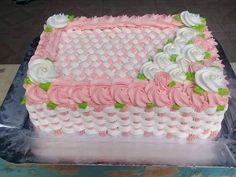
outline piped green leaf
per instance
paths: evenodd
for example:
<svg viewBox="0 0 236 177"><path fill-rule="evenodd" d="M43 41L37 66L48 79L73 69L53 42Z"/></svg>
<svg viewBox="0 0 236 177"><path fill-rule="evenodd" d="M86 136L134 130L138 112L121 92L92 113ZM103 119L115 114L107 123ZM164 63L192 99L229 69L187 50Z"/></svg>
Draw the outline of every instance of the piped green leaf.
<svg viewBox="0 0 236 177"><path fill-rule="evenodd" d="M86 109L88 107L88 103L84 101L80 103L79 104L79 108L82 109Z"/></svg>
<svg viewBox="0 0 236 177"><path fill-rule="evenodd" d="M181 17L179 14L178 15L174 15L176 16L174 17L176 21L181 22L182 22Z"/></svg>
<svg viewBox="0 0 236 177"><path fill-rule="evenodd" d="M203 95L205 91L204 89L197 85L194 87L194 92L199 95Z"/></svg>
<svg viewBox="0 0 236 177"><path fill-rule="evenodd" d="M174 87L176 85L176 81L173 80L168 83L168 87Z"/></svg>
<svg viewBox="0 0 236 177"><path fill-rule="evenodd" d="M172 39L168 39L166 43L166 44L173 43L174 42L174 38L170 38Z"/></svg>
<svg viewBox="0 0 236 177"><path fill-rule="evenodd" d="M54 62L52 59L48 58L45 59L48 60L52 62Z"/></svg>
<svg viewBox="0 0 236 177"><path fill-rule="evenodd" d="M205 34L203 33L201 34L200 34L197 36L204 38L205 38Z"/></svg>
<svg viewBox="0 0 236 177"><path fill-rule="evenodd" d="M224 111L225 107L224 105L218 105L216 110L217 112L222 111Z"/></svg>
<svg viewBox="0 0 236 177"><path fill-rule="evenodd" d="M204 55L204 59L208 59L211 58L211 53L209 52L205 52Z"/></svg>
<svg viewBox="0 0 236 177"><path fill-rule="evenodd" d="M153 57L151 55L148 59L148 61L153 61Z"/></svg>
<svg viewBox="0 0 236 177"><path fill-rule="evenodd" d="M54 29L50 26L45 26L44 31L45 32L52 32L53 30Z"/></svg>
<svg viewBox="0 0 236 177"><path fill-rule="evenodd" d="M187 44L192 44L193 43L192 39L188 41Z"/></svg>
<svg viewBox="0 0 236 177"><path fill-rule="evenodd" d="M28 85L32 84L32 82L29 77L26 77L24 80L24 85Z"/></svg>
<svg viewBox="0 0 236 177"><path fill-rule="evenodd" d="M171 108L173 108L171 109L176 111L180 109L182 107L180 106L179 105L175 103L176 104L173 104Z"/></svg>
<svg viewBox="0 0 236 177"><path fill-rule="evenodd" d="M47 83L41 83L40 82L39 87L45 91L49 91L48 90L50 87L51 83L49 82L45 82Z"/></svg>
<svg viewBox="0 0 236 177"><path fill-rule="evenodd" d="M25 103L26 105L26 97L24 95L20 100L20 104L24 105Z"/></svg>
<svg viewBox="0 0 236 177"><path fill-rule="evenodd" d="M124 108L125 106L125 104L124 103L116 102L114 105L115 108L120 109Z"/></svg>
<svg viewBox="0 0 236 177"><path fill-rule="evenodd" d="M185 72L186 78L186 80L193 81L194 81L195 77L195 73L193 72L187 72L186 74Z"/></svg>
<svg viewBox="0 0 236 177"><path fill-rule="evenodd" d="M47 103L47 108L51 109L55 109L58 105L55 103L51 101Z"/></svg>
<svg viewBox="0 0 236 177"><path fill-rule="evenodd" d="M146 107L147 109L151 109L156 106L154 103L146 103Z"/></svg>
<svg viewBox="0 0 236 177"><path fill-rule="evenodd" d="M176 54L172 54L170 57L170 61L174 63L176 63L176 62L178 55Z"/></svg>
<svg viewBox="0 0 236 177"><path fill-rule="evenodd" d="M157 49L157 53L163 52L163 49Z"/></svg>
<svg viewBox="0 0 236 177"><path fill-rule="evenodd" d="M68 15L68 19L71 23L74 19L76 17L73 15Z"/></svg>
<svg viewBox="0 0 236 177"><path fill-rule="evenodd" d="M144 74L142 73L138 73L137 78L137 79L142 80L146 80L146 78Z"/></svg>
<svg viewBox="0 0 236 177"><path fill-rule="evenodd" d="M226 88L219 88L218 90L218 94L222 96L226 96L229 95L229 90Z"/></svg>
<svg viewBox="0 0 236 177"><path fill-rule="evenodd" d="M205 25L203 24L199 24L192 27L192 28L199 32L203 32L205 28Z"/></svg>
<svg viewBox="0 0 236 177"><path fill-rule="evenodd" d="M201 23L204 25L206 25L206 18L202 17L200 17Z"/></svg>

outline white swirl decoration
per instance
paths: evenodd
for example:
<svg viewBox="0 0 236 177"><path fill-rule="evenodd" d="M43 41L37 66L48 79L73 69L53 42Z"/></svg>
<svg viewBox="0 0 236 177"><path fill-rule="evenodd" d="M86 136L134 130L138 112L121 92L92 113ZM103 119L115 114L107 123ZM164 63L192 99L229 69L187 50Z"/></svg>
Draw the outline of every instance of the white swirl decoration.
<svg viewBox="0 0 236 177"><path fill-rule="evenodd" d="M54 28L62 28L66 26L67 26L68 22L69 22L68 15L62 14L56 14L52 16L47 19L46 24L48 26Z"/></svg>
<svg viewBox="0 0 236 177"><path fill-rule="evenodd" d="M190 13L189 11L185 11L181 12L180 16L181 20L186 26L190 27L195 26L201 24L201 19L199 14Z"/></svg>
<svg viewBox="0 0 236 177"><path fill-rule="evenodd" d="M192 39L194 37L198 35L198 32L195 30L191 28L185 27L181 28L176 31L176 37L179 38L184 39L188 41Z"/></svg>
<svg viewBox="0 0 236 177"><path fill-rule="evenodd" d="M165 45L163 49L163 52L169 54L170 55L175 54L179 54L180 53L180 49L178 47L171 43L169 43Z"/></svg>
<svg viewBox="0 0 236 177"><path fill-rule="evenodd" d="M183 49L182 52L185 58L186 59L192 61L192 62L201 61L204 59L205 52L199 47L191 44L188 44L190 45L186 45Z"/></svg>
<svg viewBox="0 0 236 177"><path fill-rule="evenodd" d="M165 72L169 73L173 80L178 81L176 82L181 82L185 81L186 77L185 74L181 68L176 64L173 64L169 66L165 69Z"/></svg>
<svg viewBox="0 0 236 177"><path fill-rule="evenodd" d="M192 62L183 58L182 58L180 59L176 62L180 68L181 68L183 72L188 72L190 63Z"/></svg>
<svg viewBox="0 0 236 177"><path fill-rule="evenodd" d="M141 68L141 71L145 76L148 80L150 80L154 79L154 77L157 73L161 71L161 69L155 64L150 61L149 61L145 63L144 63Z"/></svg>
<svg viewBox="0 0 236 177"><path fill-rule="evenodd" d="M217 89L225 86L224 81L224 79L223 70L217 67L205 67L199 70L195 73L195 80L198 85L202 88L207 91L211 91L216 92L219 90Z"/></svg>
<svg viewBox="0 0 236 177"><path fill-rule="evenodd" d="M51 61L44 59L37 59L32 61L31 61L28 66L29 69L28 70L27 74L31 81L35 83L39 83L52 82L56 77L56 70L54 65Z"/></svg>
<svg viewBox="0 0 236 177"><path fill-rule="evenodd" d="M168 66L172 64L173 63L169 60L170 56L168 54L161 52L157 54L156 54L153 59L153 63L160 67L162 69L164 69Z"/></svg>

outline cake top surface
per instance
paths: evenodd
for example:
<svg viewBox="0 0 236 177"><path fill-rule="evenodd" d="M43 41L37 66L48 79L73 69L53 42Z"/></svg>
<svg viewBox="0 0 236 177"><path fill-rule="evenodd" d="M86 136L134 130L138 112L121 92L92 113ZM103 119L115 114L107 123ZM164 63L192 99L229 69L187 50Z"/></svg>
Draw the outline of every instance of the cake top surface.
<svg viewBox="0 0 236 177"><path fill-rule="evenodd" d="M170 106L176 109L180 107L193 107L199 111L211 107L222 107L227 104L228 98L228 94L227 83L223 74L223 67L217 53L216 43L206 25L206 20L199 15L185 11L175 15L145 15L141 17L135 16L131 17L125 16L113 17L109 16L88 18L84 17L76 18L73 16L61 14L51 16L47 20L36 51L29 62L28 77L25 83L32 86L26 87L29 100L33 101L45 102L50 101L57 105L63 102L63 105L71 105L74 107L78 104L83 103L94 105L113 105L118 103L123 106L131 104L135 106L144 107L148 105L166 106ZM82 91L76 95L79 98L72 103L68 104L68 100L73 98L68 96L74 91L68 90L75 87ZM63 87L65 93L56 94L54 88L58 86ZM35 94L41 95L41 98L36 101ZM34 90L41 87L41 90Z"/></svg>

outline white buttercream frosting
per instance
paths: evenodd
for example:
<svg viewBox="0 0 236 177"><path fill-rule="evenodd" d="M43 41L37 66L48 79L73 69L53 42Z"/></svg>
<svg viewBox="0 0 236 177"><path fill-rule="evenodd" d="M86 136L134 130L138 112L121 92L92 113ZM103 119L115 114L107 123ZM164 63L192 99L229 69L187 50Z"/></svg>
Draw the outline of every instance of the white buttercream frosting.
<svg viewBox="0 0 236 177"><path fill-rule="evenodd" d="M169 60L170 56L168 54L161 52L157 54L156 54L153 59L153 63L157 65L162 69L164 69L168 66L172 64L173 63Z"/></svg>
<svg viewBox="0 0 236 177"><path fill-rule="evenodd" d="M223 70L217 67L205 67L199 70L195 73L195 80L198 85L202 88L207 91L211 91L216 92L218 91L218 88L224 87L224 79Z"/></svg>
<svg viewBox="0 0 236 177"><path fill-rule="evenodd" d="M167 72L171 75L172 79L178 82L183 82L186 78L185 74L181 68L176 64L173 64L169 66L164 70Z"/></svg>
<svg viewBox="0 0 236 177"><path fill-rule="evenodd" d="M185 59L186 58L180 58L180 59L176 61L178 62L176 62L180 68L183 72L188 72L190 63L192 63L190 61Z"/></svg>
<svg viewBox="0 0 236 177"><path fill-rule="evenodd" d="M144 63L141 68L141 72L144 74L147 79L152 80L157 73L161 71L159 67L157 65L150 61L149 61L145 63Z"/></svg>
<svg viewBox="0 0 236 177"><path fill-rule="evenodd" d="M68 15L62 14L56 14L52 16L47 19L46 24L48 26L55 28L61 28L65 27L68 23L69 22Z"/></svg>
<svg viewBox="0 0 236 177"><path fill-rule="evenodd" d="M183 13L182 11L180 15L181 19L181 20L186 26L191 27L196 25L201 24L201 19L199 14L191 13L188 11L183 11Z"/></svg>
<svg viewBox="0 0 236 177"><path fill-rule="evenodd" d="M28 68L29 68L27 74L31 81L35 83L40 83L51 82L55 79L57 75L56 73L56 69L54 65L51 61L43 59L36 59L29 63Z"/></svg>
<svg viewBox="0 0 236 177"><path fill-rule="evenodd" d="M192 44L188 44L190 45L186 45L182 50L182 54L184 55L185 59L192 61L192 62L201 61L204 59L205 52L199 47Z"/></svg>
<svg viewBox="0 0 236 177"><path fill-rule="evenodd" d="M184 39L188 41L192 39L194 37L198 35L198 32L195 30L191 28L185 27L181 28L176 31L176 37L179 38Z"/></svg>
<svg viewBox="0 0 236 177"><path fill-rule="evenodd" d="M171 43L169 43L165 45L163 49L163 52L169 54L170 55L175 54L179 54L180 52L180 48L175 45Z"/></svg>

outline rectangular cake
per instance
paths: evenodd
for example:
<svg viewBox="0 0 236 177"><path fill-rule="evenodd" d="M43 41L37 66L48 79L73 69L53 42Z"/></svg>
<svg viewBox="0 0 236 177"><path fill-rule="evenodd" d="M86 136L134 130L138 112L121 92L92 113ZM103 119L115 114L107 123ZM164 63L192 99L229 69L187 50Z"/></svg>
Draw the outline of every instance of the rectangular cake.
<svg viewBox="0 0 236 177"><path fill-rule="evenodd" d="M199 139L214 139L220 130L223 117L228 105L229 92L223 71L224 67L221 63L216 46L217 44L206 25L206 20L198 14L185 11L175 15L166 15L122 16L116 17L108 16L88 18L84 17L75 17L71 15L59 14L51 16L47 20L36 51L29 62L27 76L24 81L24 86L26 90L25 97L21 102L25 103L31 120L36 129L45 132L59 134L78 134L78 136L94 134L101 136L161 136L165 138L176 138L191 141Z"/></svg>

